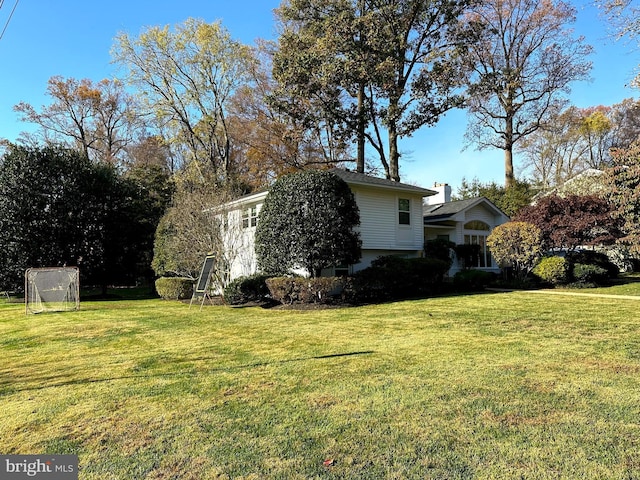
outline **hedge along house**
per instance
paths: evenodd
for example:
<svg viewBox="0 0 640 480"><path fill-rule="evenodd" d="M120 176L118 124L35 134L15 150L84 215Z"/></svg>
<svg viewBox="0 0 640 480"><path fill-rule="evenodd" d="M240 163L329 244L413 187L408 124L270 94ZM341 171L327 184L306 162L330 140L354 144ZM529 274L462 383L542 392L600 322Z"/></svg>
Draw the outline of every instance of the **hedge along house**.
<svg viewBox="0 0 640 480"><path fill-rule="evenodd" d="M487 247L486 240L494 228L509 221L509 217L485 197L479 197L451 202L451 187L446 184L436 184L433 189L438 193L427 198L424 207L424 233L425 241L439 239L447 240L459 245L479 245L480 252L476 265L470 266L473 268L496 272L500 270ZM463 264L454 256L453 264L449 272L450 277L464 268Z"/></svg>
<svg viewBox="0 0 640 480"><path fill-rule="evenodd" d="M341 169L330 170L346 182L354 194L360 215L360 225L358 229L362 242L362 256L359 263L351 265L341 265L321 271L323 276L328 276L349 274L367 267L378 257L386 255L398 255L409 258L422 256L424 247L423 206L423 198L437 193L432 190ZM240 198L226 205L229 228L226 243L227 254L231 279L256 273L258 268L255 252L255 233L260 211L269 191L263 191Z"/></svg>

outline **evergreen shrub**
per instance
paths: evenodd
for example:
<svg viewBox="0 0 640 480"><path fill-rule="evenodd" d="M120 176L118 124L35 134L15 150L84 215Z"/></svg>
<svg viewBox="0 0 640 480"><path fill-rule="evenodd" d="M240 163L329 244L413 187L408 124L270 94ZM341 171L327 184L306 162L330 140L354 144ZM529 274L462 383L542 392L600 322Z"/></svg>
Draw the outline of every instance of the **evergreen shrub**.
<svg viewBox="0 0 640 480"><path fill-rule="evenodd" d="M260 302L270 293L266 283L269 276L261 274L255 274L248 276L244 276L237 278L227 285L224 291L224 298L226 302L232 305L239 305L251 302Z"/></svg>
<svg viewBox="0 0 640 480"><path fill-rule="evenodd" d="M414 258L408 259L396 256L382 256L372 262L371 266L356 273L353 277L352 294L355 300L361 302L373 302L409 298L437 292L442 284L444 276L450 268L450 262L434 258Z"/></svg>
<svg viewBox="0 0 640 480"><path fill-rule="evenodd" d="M275 277L266 279L266 284L273 299L283 304L325 304L332 303L339 300L343 291L349 282L349 279L342 277L319 277L315 278L297 277Z"/></svg>
<svg viewBox="0 0 640 480"><path fill-rule="evenodd" d="M464 291L470 291L481 290L496 280L496 274L482 270L470 269L472 270L465 270L455 273L453 281L456 289Z"/></svg>
<svg viewBox="0 0 640 480"><path fill-rule="evenodd" d="M155 284L156 290L160 297L166 300L178 300L190 298L193 294L193 286L194 282L191 278L175 277L161 277L156 280Z"/></svg>
<svg viewBox="0 0 640 480"><path fill-rule="evenodd" d="M555 286L565 284L569 282L569 273L570 267L569 263L565 258L557 256L543 257L531 272L542 281Z"/></svg>
<svg viewBox="0 0 640 480"><path fill-rule="evenodd" d="M576 263L573 267L572 275L575 282L584 285L597 285L606 283L609 278L609 273L605 268L591 264L584 264Z"/></svg>

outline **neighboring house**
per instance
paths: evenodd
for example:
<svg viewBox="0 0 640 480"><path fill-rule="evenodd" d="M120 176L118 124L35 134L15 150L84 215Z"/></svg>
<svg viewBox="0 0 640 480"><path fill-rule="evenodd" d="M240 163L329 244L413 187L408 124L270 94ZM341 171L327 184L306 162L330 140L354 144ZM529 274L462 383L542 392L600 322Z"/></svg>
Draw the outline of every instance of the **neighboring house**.
<svg viewBox="0 0 640 480"><path fill-rule="evenodd" d="M541 198L551 195L557 195L561 197L565 197L571 195L591 195L602 196L606 194L608 190L604 182L604 178L605 172L602 170L589 168L569 179L562 184L543 191L535 195L532 200L533 205Z"/></svg>
<svg viewBox="0 0 640 480"><path fill-rule="evenodd" d="M425 240L443 239L451 241L457 245L464 244L476 244L480 246L480 258L474 268L498 272L500 268L493 259L487 246L486 239L495 227L509 221L509 217L485 197L479 197L451 202L451 186L444 184L434 186L437 194L426 199L424 207L424 234ZM462 266L455 256L453 264L449 272L450 276L461 270Z"/></svg>
<svg viewBox="0 0 640 480"><path fill-rule="evenodd" d="M362 242L362 257L359 263L352 265L344 265L322 271L322 275L350 274L369 266L373 260L384 255L400 255L406 257L422 257L424 242L423 214L422 210L423 198L437 193L423 188L340 169L334 169L330 171L343 179L349 186L354 194L360 213L360 225L358 229ZM243 197L227 205L229 232L225 241L227 245L227 261L230 266L230 279L255 273L258 267L255 255L255 233L260 210L269 191L264 191Z"/></svg>

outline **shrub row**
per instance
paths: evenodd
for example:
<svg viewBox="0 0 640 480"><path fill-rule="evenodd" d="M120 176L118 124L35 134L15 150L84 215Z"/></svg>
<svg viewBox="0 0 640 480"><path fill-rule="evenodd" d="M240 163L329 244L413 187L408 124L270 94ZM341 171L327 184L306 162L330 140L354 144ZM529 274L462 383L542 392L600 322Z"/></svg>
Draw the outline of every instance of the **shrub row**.
<svg viewBox="0 0 640 480"><path fill-rule="evenodd" d="M353 281L349 292L353 301L362 302L372 301L374 302L407 298L434 293L438 290L450 265L447 261L434 258L419 258L407 259L395 256L383 256L373 261L371 266L356 273L353 277Z"/></svg>
<svg viewBox="0 0 640 480"><path fill-rule="evenodd" d="M227 303L233 305L239 305L254 302L262 302L270 293L265 281L271 277L261 274L255 274L253 275L240 277L228 284L224 291L224 298Z"/></svg>
<svg viewBox="0 0 640 480"><path fill-rule="evenodd" d="M194 280L188 278L174 277L161 277L156 280L155 284L156 290L160 297L167 300L178 300L190 298L192 297Z"/></svg>
<svg viewBox="0 0 640 480"><path fill-rule="evenodd" d="M335 301L341 299L346 286L350 283L350 279L343 277L321 277L317 278L295 277L275 277L266 280L266 284L270 292L273 299L284 304L327 304Z"/></svg>
<svg viewBox="0 0 640 480"><path fill-rule="evenodd" d="M582 252L572 252L565 257L555 256L545 257L541 259L532 272L539 280L552 285L560 285L575 284L587 286L588 285L596 285L605 283L611 278L615 278L619 272L618 269L604 254L591 251L584 251Z"/></svg>

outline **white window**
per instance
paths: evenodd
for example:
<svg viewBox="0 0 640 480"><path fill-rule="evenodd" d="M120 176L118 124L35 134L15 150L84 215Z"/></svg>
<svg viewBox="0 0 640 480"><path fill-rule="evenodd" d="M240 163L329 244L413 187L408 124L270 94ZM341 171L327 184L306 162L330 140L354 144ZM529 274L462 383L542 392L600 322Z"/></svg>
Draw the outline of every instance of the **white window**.
<svg viewBox="0 0 640 480"><path fill-rule="evenodd" d="M398 221L400 225L410 225L411 212L410 207L410 199L398 198Z"/></svg>
<svg viewBox="0 0 640 480"><path fill-rule="evenodd" d="M257 214L257 208L255 205L244 210L242 214L242 227L244 228L255 227L257 224L258 215Z"/></svg>

